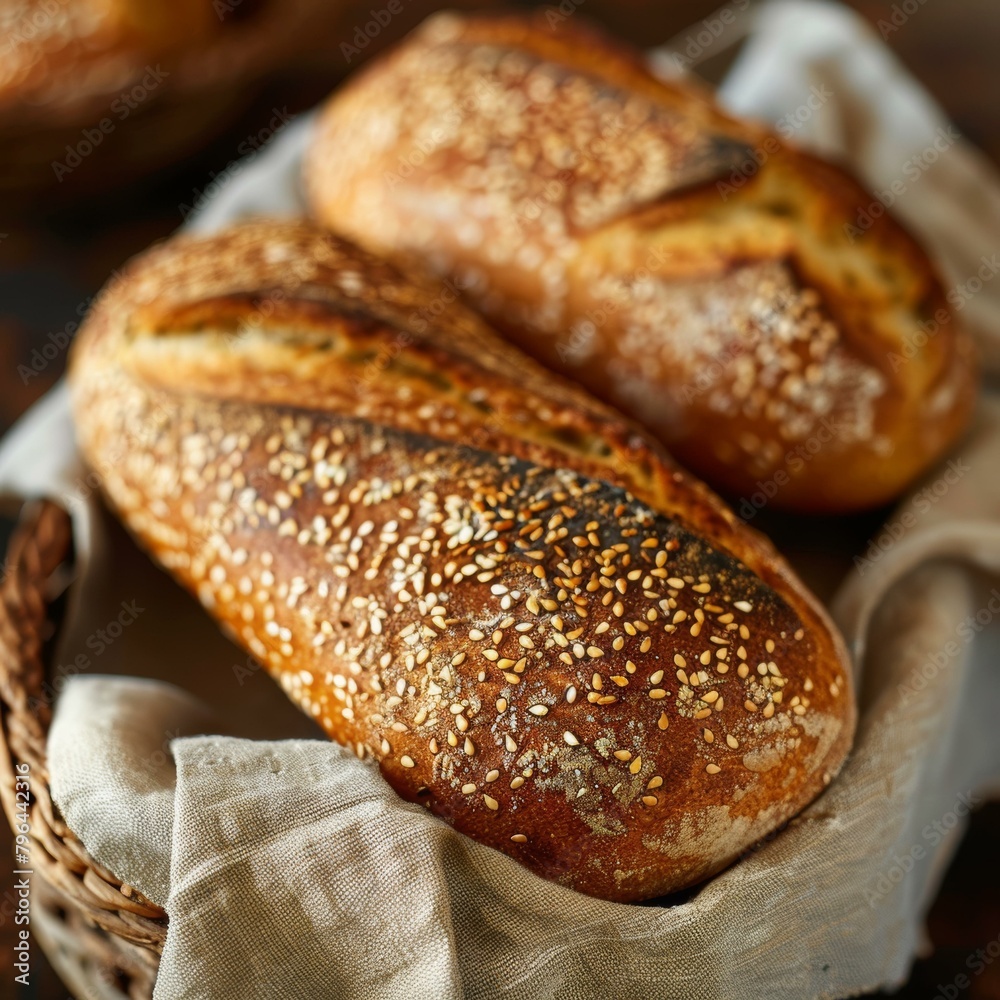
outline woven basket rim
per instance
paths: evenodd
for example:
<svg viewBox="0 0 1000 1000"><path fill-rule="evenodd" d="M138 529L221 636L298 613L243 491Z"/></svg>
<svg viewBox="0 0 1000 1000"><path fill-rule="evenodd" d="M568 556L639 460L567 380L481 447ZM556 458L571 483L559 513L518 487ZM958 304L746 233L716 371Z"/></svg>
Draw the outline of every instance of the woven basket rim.
<svg viewBox="0 0 1000 1000"><path fill-rule="evenodd" d="M74 926L91 928L99 935L87 944L119 978L130 982L129 996L149 996L167 931L167 913L93 859L59 814L51 798L46 747L52 711L44 686L46 678L45 649L57 629L52 610L61 571L71 564L73 544L72 522L64 509L49 499L26 502L11 539L0 588L0 802L13 830L16 824L15 767L27 764L31 790L30 817L30 866L36 877L43 879L65 912L72 914Z"/></svg>

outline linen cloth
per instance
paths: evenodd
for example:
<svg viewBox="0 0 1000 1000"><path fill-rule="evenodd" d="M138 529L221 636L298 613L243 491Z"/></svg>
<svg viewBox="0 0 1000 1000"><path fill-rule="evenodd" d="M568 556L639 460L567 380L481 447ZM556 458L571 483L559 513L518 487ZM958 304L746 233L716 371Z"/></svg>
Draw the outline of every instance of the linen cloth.
<svg viewBox="0 0 1000 1000"><path fill-rule="evenodd" d="M100 511L74 450L65 390L59 388L29 414L0 451L0 487L12 493L60 498L75 516L79 564L57 668L58 703L48 747L54 800L96 858L168 909L171 925L156 987L156 998L491 998L591 1000L637 994L655 998L839 998L900 983L922 942L922 919L974 804L1000 792L1000 475L1000 402L985 397L972 436L892 516L872 544L858 537L859 561L832 606L857 660L861 715L854 751L837 781L790 826L692 893L647 905L611 905L550 884L396 797L372 767L327 742L165 577L151 568ZM950 289L969 283L1000 233L1000 183L979 155L958 139L914 180L905 168L950 126L865 25L841 7L824 3L774 2L747 14L748 42L721 88L732 109L774 122L804 106L816 86L832 95L796 125L794 139L847 159L875 192L902 176L909 186L894 207L939 256ZM206 232L246 214L300 211L296 172L311 122L305 117L287 128L269 151L223 186L191 226ZM979 337L990 372L1000 367L1000 285L982 279L960 310Z"/></svg>

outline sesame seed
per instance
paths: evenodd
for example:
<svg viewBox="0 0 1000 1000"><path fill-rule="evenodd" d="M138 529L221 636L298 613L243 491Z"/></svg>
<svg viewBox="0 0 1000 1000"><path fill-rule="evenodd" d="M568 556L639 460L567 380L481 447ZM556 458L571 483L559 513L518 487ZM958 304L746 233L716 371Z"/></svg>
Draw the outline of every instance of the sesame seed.
<svg viewBox="0 0 1000 1000"><path fill-rule="evenodd" d="M642 801L644 805L651 807L657 805L658 800L655 796L651 795L647 795L642 797Z"/></svg>
<svg viewBox="0 0 1000 1000"><path fill-rule="evenodd" d="M477 786L473 783L467 783L462 786L461 791L465 794L472 794L477 790Z"/></svg>
<svg viewBox="0 0 1000 1000"><path fill-rule="evenodd" d="M716 774L721 771L721 767L713 763L711 763L706 766L707 773L712 774Z"/></svg>
<svg viewBox="0 0 1000 1000"><path fill-rule="evenodd" d="M486 774L485 780L487 783L491 783L497 780L500 776L499 770L493 769Z"/></svg>
<svg viewBox="0 0 1000 1000"><path fill-rule="evenodd" d="M549 709L546 705L537 704L529 707L528 712L538 717L542 717L548 714Z"/></svg>
<svg viewBox="0 0 1000 1000"><path fill-rule="evenodd" d="M669 719L664 711L660 716L657 725L660 730L666 730L669 725Z"/></svg>
<svg viewBox="0 0 1000 1000"><path fill-rule="evenodd" d="M642 761L641 757L636 757L629 766L630 773L634 774L638 774L641 769L642 765Z"/></svg>
<svg viewBox="0 0 1000 1000"><path fill-rule="evenodd" d="M513 834L510 839L516 843L526 843L528 839L526 835L522 834Z"/></svg>
<svg viewBox="0 0 1000 1000"><path fill-rule="evenodd" d="M579 746L579 740L572 732L566 731L563 735L564 740L568 745L573 746Z"/></svg>
<svg viewBox="0 0 1000 1000"><path fill-rule="evenodd" d="M415 768L415 763L412 758L407 755L403 755L400 760L401 765L406 768Z"/></svg>
<svg viewBox="0 0 1000 1000"><path fill-rule="evenodd" d="M631 752L626 750L618 750L614 752L614 756L619 760L624 762L629 761L632 757Z"/></svg>

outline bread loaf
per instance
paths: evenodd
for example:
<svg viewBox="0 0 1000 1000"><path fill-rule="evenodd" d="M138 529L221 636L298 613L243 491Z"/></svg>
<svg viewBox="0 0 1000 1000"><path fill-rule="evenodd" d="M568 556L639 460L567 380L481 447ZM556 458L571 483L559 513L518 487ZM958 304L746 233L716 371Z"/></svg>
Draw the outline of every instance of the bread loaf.
<svg viewBox="0 0 1000 1000"><path fill-rule="evenodd" d="M304 177L314 213L321 222L386 256L417 256L455 284L490 321L529 353L645 424L684 465L732 496L745 520L763 503L807 511L847 511L887 502L930 465L961 434L974 403L974 368L970 341L953 316L926 254L887 213L868 212L874 198L843 171L797 150L767 129L729 118L693 85L655 80L638 57L571 18L437 16L332 96L317 126Z"/></svg>
<svg viewBox="0 0 1000 1000"><path fill-rule="evenodd" d="M662 895L714 873L813 799L836 772L847 752L854 722L851 678L843 645L822 610L764 538L740 524L714 495L672 464L656 443L620 416L522 356L456 300L453 289L398 270L339 239L297 223L255 222L206 239L177 238L137 259L97 302L74 347L71 382L80 444L114 507L145 546L336 740L377 764L397 792L546 877L605 899L627 901Z"/></svg>
<svg viewBox="0 0 1000 1000"><path fill-rule="evenodd" d="M249 101L256 82L293 63L300 68L306 50L354 29L361 11L351 5L355 0L0 0L0 189L13 207L23 207L22 199L9 199L12 192L37 195L56 190L61 201L128 184L130 180L186 158L226 130ZM242 141L232 136L225 144L236 156L259 147L269 133L290 116L283 106L253 115L253 132Z"/></svg>

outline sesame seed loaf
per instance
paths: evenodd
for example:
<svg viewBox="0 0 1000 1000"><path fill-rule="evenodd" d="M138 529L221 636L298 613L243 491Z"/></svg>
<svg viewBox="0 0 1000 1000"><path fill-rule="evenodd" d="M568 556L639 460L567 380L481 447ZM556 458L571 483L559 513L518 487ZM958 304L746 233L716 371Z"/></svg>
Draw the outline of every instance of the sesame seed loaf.
<svg viewBox="0 0 1000 1000"><path fill-rule="evenodd" d="M794 148L767 129L731 119L691 84L655 80L634 53L619 48L575 17L550 24L543 15L462 17L434 16L391 54L376 60L332 96L318 123L304 173L315 218L383 255L418 256L440 275L450 275L492 324L553 370L568 375L653 430L681 463L733 497L767 496L773 505L809 511L845 511L887 502L939 457L964 429L975 401L971 339L960 329L925 253L888 214L864 189L843 171Z"/></svg>
<svg viewBox="0 0 1000 1000"><path fill-rule="evenodd" d="M645 432L518 352L435 281L402 272L334 236L299 223L253 222L209 238L178 237L134 260L100 297L73 347L71 382L79 441L113 506L144 545L337 741L372 759L402 797L425 805L459 830L510 855L544 877L609 900L635 901L685 887L720 869L812 801L841 766L855 725L851 678L844 647L823 611L764 538L741 524L710 491L679 469Z"/></svg>

